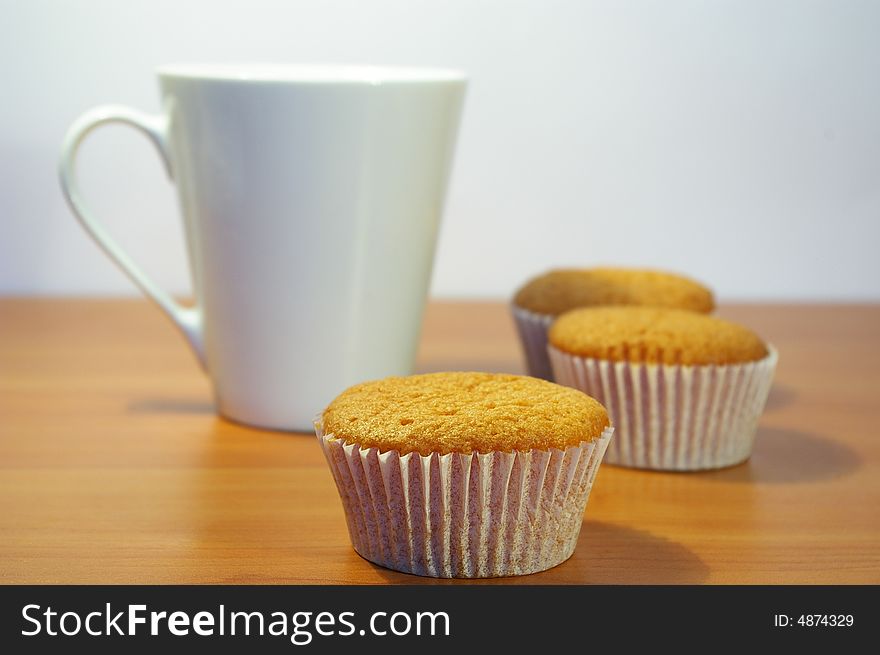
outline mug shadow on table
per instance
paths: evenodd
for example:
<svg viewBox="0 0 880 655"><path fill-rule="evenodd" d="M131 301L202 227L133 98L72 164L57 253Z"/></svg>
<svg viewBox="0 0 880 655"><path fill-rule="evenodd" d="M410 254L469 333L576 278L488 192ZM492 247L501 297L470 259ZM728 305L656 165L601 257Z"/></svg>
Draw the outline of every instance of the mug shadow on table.
<svg viewBox="0 0 880 655"><path fill-rule="evenodd" d="M214 404L209 400L200 398L154 397L145 397L131 401L126 408L129 413L144 414L214 414Z"/></svg>
<svg viewBox="0 0 880 655"><path fill-rule="evenodd" d="M518 362L507 357L491 358L484 357L478 360L474 358L447 358L432 360L419 361L415 369L415 373L419 374L450 371L484 371L498 373L504 373L521 375L525 374L523 366Z"/></svg>
<svg viewBox="0 0 880 655"><path fill-rule="evenodd" d="M851 474L862 466L862 458L848 446L825 436L787 428L761 427L758 431L754 453L751 458L742 464L730 468L696 474L707 479L721 482L768 483L803 483L840 478Z"/></svg>
<svg viewBox="0 0 880 655"><path fill-rule="evenodd" d="M421 577L389 570L370 563L376 573L389 584L423 584L430 583L453 584L698 584L707 581L710 568L692 551L681 544L646 531L589 519L584 521L575 552L569 560L550 570L526 576L484 579L442 579Z"/></svg>

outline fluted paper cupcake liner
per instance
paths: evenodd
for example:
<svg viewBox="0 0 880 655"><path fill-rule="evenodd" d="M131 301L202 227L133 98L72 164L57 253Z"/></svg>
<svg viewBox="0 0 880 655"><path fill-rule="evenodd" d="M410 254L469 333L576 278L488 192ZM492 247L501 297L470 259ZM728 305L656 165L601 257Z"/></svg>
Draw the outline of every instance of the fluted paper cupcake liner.
<svg viewBox="0 0 880 655"><path fill-rule="evenodd" d="M604 404L616 429L615 437L604 458L608 463L631 467L664 470L695 470L719 468L736 464L748 459L752 451L758 421L768 397L778 357L776 350L770 347L768 356L758 361L740 364L691 366L618 362L573 356L549 345L548 352L557 382L583 391Z"/></svg>
<svg viewBox="0 0 880 655"><path fill-rule="evenodd" d="M531 376L553 381L554 377L547 351L549 329L556 317L552 315L535 313L512 304L511 309L525 355L528 373Z"/></svg>
<svg viewBox="0 0 880 655"><path fill-rule="evenodd" d="M315 429L342 499L352 544L361 557L387 568L423 576L472 578L520 575L546 570L567 560L574 551L592 484L614 429L608 427L598 439L562 450L542 450L422 456L417 453L379 452L377 448L363 448L324 433L318 420Z"/></svg>

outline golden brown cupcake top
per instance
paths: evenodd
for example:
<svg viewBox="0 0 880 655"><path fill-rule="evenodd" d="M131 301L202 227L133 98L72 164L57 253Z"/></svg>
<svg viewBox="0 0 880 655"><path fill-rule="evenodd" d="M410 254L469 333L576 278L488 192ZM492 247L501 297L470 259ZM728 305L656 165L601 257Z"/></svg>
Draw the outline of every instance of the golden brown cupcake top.
<svg viewBox="0 0 880 655"><path fill-rule="evenodd" d="M537 313L555 315L581 307L601 305L629 305L669 307L705 313L711 312L715 307L712 291L695 281L676 274L652 270L617 268L593 268L589 269L564 269L551 271L531 280L518 290L514 297L514 304L524 309Z"/></svg>
<svg viewBox="0 0 880 655"><path fill-rule="evenodd" d="M686 311L664 308L632 307L597 307L580 309L565 313L554 322L549 331L549 341L557 349L576 356L617 361L694 365L742 363L762 359L769 353L762 340L747 328L722 319Z"/></svg>
<svg viewBox="0 0 880 655"><path fill-rule="evenodd" d="M322 418L324 432L364 448L376 447L382 452L396 450L401 454L416 452L425 455L436 452L441 454L541 449L561 449L598 438L609 424L606 410L599 402L579 391L535 378L511 375L469 372L446 372L402 377L392 377L353 386L334 399L324 412Z"/></svg>

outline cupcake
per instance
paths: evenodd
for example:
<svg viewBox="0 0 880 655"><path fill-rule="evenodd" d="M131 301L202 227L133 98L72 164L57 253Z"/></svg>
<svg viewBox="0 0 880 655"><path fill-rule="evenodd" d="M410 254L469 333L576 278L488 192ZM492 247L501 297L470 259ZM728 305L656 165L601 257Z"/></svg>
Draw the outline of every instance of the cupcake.
<svg viewBox="0 0 880 655"><path fill-rule="evenodd" d="M512 304L512 311L523 346L529 375L553 381L552 371L547 354L547 330L558 315L576 308L603 305L627 305L668 307L709 314L715 308L712 292L697 282L675 274L650 270L615 268L554 270L531 280L516 292Z"/></svg>
<svg viewBox="0 0 880 655"><path fill-rule="evenodd" d="M549 354L556 380L598 398L607 408L616 429L615 439L607 451L606 461L624 466L665 470L693 470L718 468L741 463L751 455L758 420L768 396L777 360L776 351L745 327L714 317L675 309L632 307L604 307L575 310L561 315L549 330Z"/></svg>
<svg viewBox="0 0 880 655"><path fill-rule="evenodd" d="M342 499L353 548L364 558L387 568L424 576L474 578L528 574L554 567L570 557L576 545L589 493L612 432L606 411L599 402L576 390L533 378L499 374L458 372L394 377L353 386L337 397L316 421L316 431Z"/></svg>

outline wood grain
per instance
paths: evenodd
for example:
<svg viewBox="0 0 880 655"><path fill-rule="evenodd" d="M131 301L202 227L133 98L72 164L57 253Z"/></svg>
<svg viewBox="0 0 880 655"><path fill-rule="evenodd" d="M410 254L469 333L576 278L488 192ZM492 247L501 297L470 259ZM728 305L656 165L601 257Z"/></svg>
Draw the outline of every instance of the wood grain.
<svg viewBox="0 0 880 655"><path fill-rule="evenodd" d="M423 583L432 581L385 570L364 561L351 550L335 488L314 436L257 431L219 419L213 414L210 388L184 343L157 310L142 301L0 299L0 580L7 583ZM572 559L551 571L501 583L880 583L880 306L723 306L721 314L752 326L780 350L780 366L751 461L719 472L683 474L640 472L602 465L586 514L579 545ZM523 369L512 324L502 303L434 303L429 307L419 359L419 370L467 369L519 372Z"/></svg>

